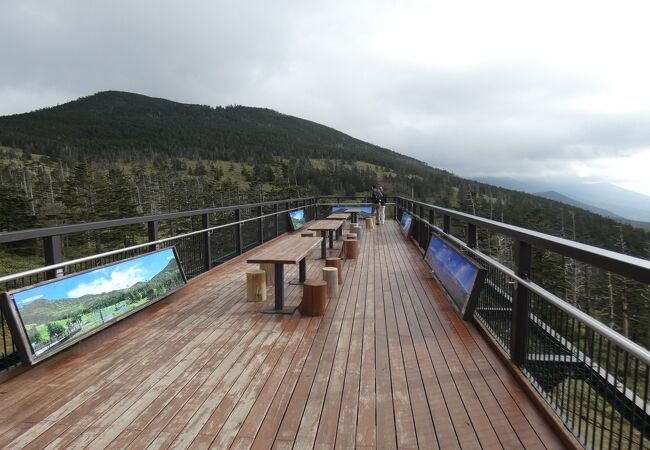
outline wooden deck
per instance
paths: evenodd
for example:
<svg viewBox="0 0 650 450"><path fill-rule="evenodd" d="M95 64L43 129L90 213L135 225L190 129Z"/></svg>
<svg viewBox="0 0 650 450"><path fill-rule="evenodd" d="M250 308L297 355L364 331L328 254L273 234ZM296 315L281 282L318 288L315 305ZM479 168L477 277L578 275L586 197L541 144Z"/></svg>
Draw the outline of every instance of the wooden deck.
<svg viewBox="0 0 650 450"><path fill-rule="evenodd" d="M245 261L253 252L210 272L164 301L91 338L56 357L0 385L0 448L288 448L473 448L563 448L562 443L473 325L460 321L428 273L415 246L400 234L397 223L391 221L371 231L363 230L361 258L345 262L340 298L330 301L325 317L278 316L259 313L267 305L245 303ZM308 277L320 277L321 260L316 249L308 262ZM302 287L290 285L286 291L286 304L298 304ZM297 275L297 267L288 269L287 279Z"/></svg>

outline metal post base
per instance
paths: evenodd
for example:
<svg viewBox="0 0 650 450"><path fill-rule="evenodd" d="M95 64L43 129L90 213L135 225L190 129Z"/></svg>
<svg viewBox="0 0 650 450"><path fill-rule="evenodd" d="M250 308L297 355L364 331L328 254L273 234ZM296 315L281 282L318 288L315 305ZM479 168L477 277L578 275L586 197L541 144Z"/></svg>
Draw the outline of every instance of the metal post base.
<svg viewBox="0 0 650 450"><path fill-rule="evenodd" d="M297 307L287 307L280 310L276 310L275 308L269 308L262 311L262 313L267 314L275 314L288 315L292 315L296 311Z"/></svg>

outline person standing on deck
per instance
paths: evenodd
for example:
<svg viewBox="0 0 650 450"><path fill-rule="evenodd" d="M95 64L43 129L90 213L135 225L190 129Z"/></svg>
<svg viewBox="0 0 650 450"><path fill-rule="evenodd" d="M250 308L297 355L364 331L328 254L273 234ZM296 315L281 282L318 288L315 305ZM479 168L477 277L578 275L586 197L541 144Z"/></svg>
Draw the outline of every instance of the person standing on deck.
<svg viewBox="0 0 650 450"><path fill-rule="evenodd" d="M378 224L384 224L385 222L385 208L387 200L387 197L383 190L383 186L379 186L378 191L379 189L380 195L379 202Z"/></svg>
<svg viewBox="0 0 650 450"><path fill-rule="evenodd" d="M372 186L371 195L371 200L372 206L371 215L375 215L375 222L378 223L379 219L379 209L380 203L381 193L378 188L374 185Z"/></svg>

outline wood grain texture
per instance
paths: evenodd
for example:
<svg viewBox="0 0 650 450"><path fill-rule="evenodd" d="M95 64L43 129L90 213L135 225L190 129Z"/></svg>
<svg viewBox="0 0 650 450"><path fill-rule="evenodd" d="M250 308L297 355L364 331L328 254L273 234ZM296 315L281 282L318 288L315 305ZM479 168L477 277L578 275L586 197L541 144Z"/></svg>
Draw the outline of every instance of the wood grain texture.
<svg viewBox="0 0 650 450"><path fill-rule="evenodd" d="M358 258L347 260L340 270L343 283L321 317L263 315L261 311L270 303L246 303L246 260L258 260L311 239L289 235L249 252L195 280L169 298L0 385L0 448L134 448L260 448L441 448L502 448L549 449L562 448L562 442L473 324L462 321L431 277L416 247L399 232L399 224L391 221L364 236ZM285 293L286 305L296 306L302 299L303 287L289 285ZM307 278L320 279L326 262L309 257ZM320 244L319 237L299 250L309 252ZM287 277L298 277L298 266L287 266ZM337 242L329 256L337 254L343 242Z"/></svg>
<svg viewBox="0 0 650 450"><path fill-rule="evenodd" d="M350 214L348 213L333 213L326 217L327 220L346 220L350 218Z"/></svg>
<svg viewBox="0 0 650 450"><path fill-rule="evenodd" d="M248 263L268 263L297 264L301 260L310 254L312 250L320 245L322 237L304 237L292 236L282 240L278 241L269 246L264 248L253 255L246 254Z"/></svg>
<svg viewBox="0 0 650 450"><path fill-rule="evenodd" d="M318 231L332 231L336 230L344 225L345 221L343 220L332 220L322 219L324 220L319 220L309 225L308 228L309 230Z"/></svg>

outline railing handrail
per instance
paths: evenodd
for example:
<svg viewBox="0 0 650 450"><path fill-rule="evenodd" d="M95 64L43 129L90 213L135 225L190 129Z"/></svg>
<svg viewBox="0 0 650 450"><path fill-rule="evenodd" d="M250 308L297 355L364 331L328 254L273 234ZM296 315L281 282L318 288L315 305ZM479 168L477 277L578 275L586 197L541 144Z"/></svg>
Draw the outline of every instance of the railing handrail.
<svg viewBox="0 0 650 450"><path fill-rule="evenodd" d="M564 256L573 258L646 284L650 284L650 261L640 258L581 243L497 221L429 204L404 197L397 198L432 210L440 213L486 229L492 230L543 249L549 250Z"/></svg>
<svg viewBox="0 0 650 450"><path fill-rule="evenodd" d="M134 250L188 237L217 230L252 221L257 221L264 218L273 216L304 208L300 207L292 208L263 215L219 225L201 229L153 241L148 241L144 243L105 252L49 265L38 268L4 276L0 276L0 283L4 283L12 280L58 269L68 266L98 259Z"/></svg>
<svg viewBox="0 0 650 450"><path fill-rule="evenodd" d="M80 232L138 224L161 221L179 218L192 217L199 215L233 211L239 209L245 209L291 202L308 201L317 201L316 197L303 197L246 204L177 212L167 213L155 215L139 216L76 224L65 225L25 230L0 233L0 244L53 236L70 234Z"/></svg>

